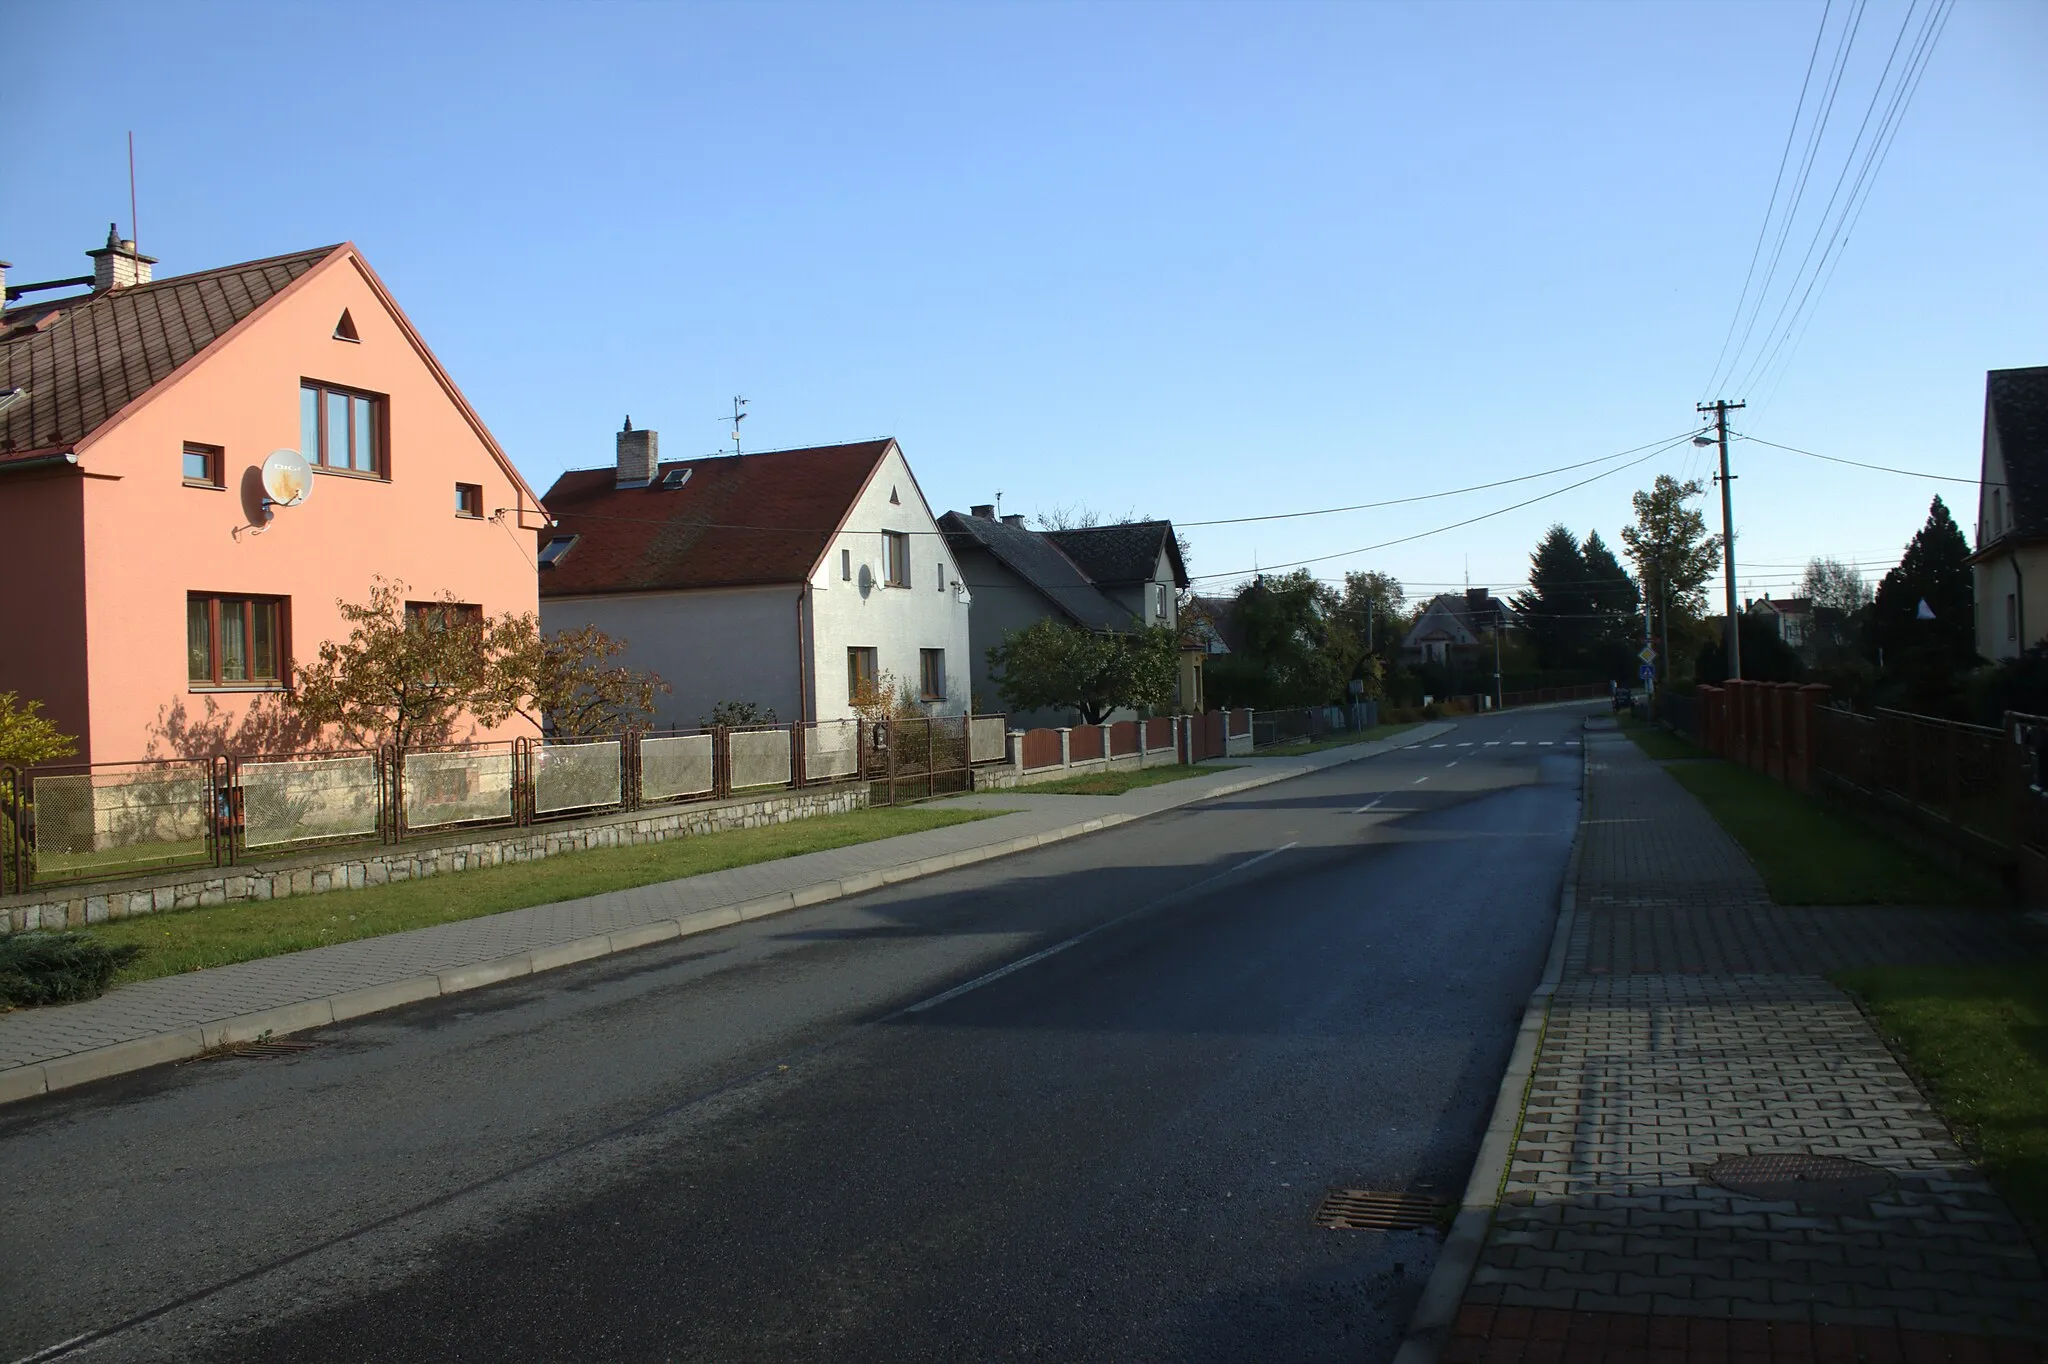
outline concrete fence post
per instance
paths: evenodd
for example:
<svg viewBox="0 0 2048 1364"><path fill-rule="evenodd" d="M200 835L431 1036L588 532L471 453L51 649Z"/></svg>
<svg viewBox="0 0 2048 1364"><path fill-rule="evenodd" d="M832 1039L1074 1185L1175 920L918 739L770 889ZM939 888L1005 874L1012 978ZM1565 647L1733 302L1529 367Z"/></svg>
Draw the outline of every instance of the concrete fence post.
<svg viewBox="0 0 2048 1364"><path fill-rule="evenodd" d="M1071 766L1071 727L1060 727L1057 731L1060 737L1060 765L1063 769Z"/></svg>
<svg viewBox="0 0 2048 1364"><path fill-rule="evenodd" d="M1022 730L1006 730L1008 758L1016 775L1020 780L1025 770L1024 763L1023 744L1026 732Z"/></svg>

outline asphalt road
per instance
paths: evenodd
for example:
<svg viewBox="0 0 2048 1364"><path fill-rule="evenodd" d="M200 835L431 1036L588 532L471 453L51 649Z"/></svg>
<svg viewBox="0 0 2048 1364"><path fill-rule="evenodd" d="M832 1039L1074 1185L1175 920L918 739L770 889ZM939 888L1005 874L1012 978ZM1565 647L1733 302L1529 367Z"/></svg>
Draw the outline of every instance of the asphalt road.
<svg viewBox="0 0 2048 1364"><path fill-rule="evenodd" d="M0 1359L415 1360L602 1359L1386 1359L1434 1262L1435 1234L1324 1231L1309 1216L1330 1187L1461 1193L1527 995L1541 969L1578 809L1580 708L1471 719L1429 744L1210 802L1018 857L320 1031L317 1049L286 1059L214 1061L158 1070L0 1110Z"/></svg>

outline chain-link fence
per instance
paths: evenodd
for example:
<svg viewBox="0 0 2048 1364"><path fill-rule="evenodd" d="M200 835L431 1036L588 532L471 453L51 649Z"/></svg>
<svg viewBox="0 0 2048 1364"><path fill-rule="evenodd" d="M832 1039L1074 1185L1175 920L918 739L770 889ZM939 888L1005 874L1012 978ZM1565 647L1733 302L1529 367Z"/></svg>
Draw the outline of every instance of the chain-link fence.
<svg viewBox="0 0 2048 1364"><path fill-rule="evenodd" d="M176 760L150 763L80 765L25 774L16 785L21 795L9 820L20 839L15 858L16 885L126 876L173 866L209 863L216 859L216 764L205 760Z"/></svg>
<svg viewBox="0 0 2048 1364"><path fill-rule="evenodd" d="M975 765L1006 760L1008 756L1007 716L973 716L970 721L970 761Z"/></svg>
<svg viewBox="0 0 2048 1364"><path fill-rule="evenodd" d="M624 803L623 745L619 739L600 740L547 740L531 746L535 813L549 815L614 807Z"/></svg>
<svg viewBox="0 0 2048 1364"><path fill-rule="evenodd" d="M806 784L850 778L858 775L860 756L860 720L837 720L816 722L804 726L804 780Z"/></svg>
<svg viewBox="0 0 2048 1364"><path fill-rule="evenodd" d="M730 730L727 734L730 789L736 790L765 786L788 786L791 781L791 738L789 729L780 727L773 729Z"/></svg>
<svg viewBox="0 0 2048 1364"><path fill-rule="evenodd" d="M641 739L638 745L640 798L643 803L705 797L714 793L717 785L714 738L710 733L693 734Z"/></svg>
<svg viewBox="0 0 2048 1364"><path fill-rule="evenodd" d="M403 754L401 796L402 828L407 831L457 824L485 822L512 822L517 814L517 755L512 745Z"/></svg>

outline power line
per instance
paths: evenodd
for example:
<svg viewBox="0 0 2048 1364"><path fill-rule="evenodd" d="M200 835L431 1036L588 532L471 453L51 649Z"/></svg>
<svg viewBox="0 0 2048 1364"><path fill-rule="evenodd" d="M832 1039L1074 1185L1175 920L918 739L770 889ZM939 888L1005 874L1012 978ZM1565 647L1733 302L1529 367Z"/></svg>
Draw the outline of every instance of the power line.
<svg viewBox="0 0 2048 1364"><path fill-rule="evenodd" d="M1746 301L1783 183L1785 170L1805 106L1806 98L1831 9L1833 0L1826 0L1809 59L1767 206L1743 283L1708 384L1700 395L1702 401L1718 377Z"/></svg>
<svg viewBox="0 0 2048 1364"><path fill-rule="evenodd" d="M1739 439L1819 460L1904 476L1985 487L2007 487L2003 482L1934 474L1837 457L1768 441L1748 434L1736 433Z"/></svg>
<svg viewBox="0 0 2048 1364"><path fill-rule="evenodd" d="M1512 505L1422 532L1354 549L1247 569L1191 576L1191 581L1204 581L1217 578L1241 577L1270 570L1287 569L1370 552L1422 539L1500 516L1579 488L1650 460L1692 437L1689 432L1638 458L1565 486Z"/></svg>

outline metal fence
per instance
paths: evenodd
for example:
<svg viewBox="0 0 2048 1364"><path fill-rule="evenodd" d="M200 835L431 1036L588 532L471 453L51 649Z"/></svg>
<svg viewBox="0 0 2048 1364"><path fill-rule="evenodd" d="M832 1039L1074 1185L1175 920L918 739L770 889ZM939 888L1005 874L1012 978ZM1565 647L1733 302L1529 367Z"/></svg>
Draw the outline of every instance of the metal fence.
<svg viewBox="0 0 2048 1364"><path fill-rule="evenodd" d="M2018 847L2024 822L2022 803L2035 779L2037 727L2031 717L2014 716L2001 728L1983 727L1891 710L1863 716L1835 708L1819 708L1814 715L1815 770L1860 790L1884 794L1999 846Z"/></svg>
<svg viewBox="0 0 2048 1364"><path fill-rule="evenodd" d="M1008 745L1006 716L960 717L870 723L853 719L734 729L513 740L433 749L363 751L0 768L0 893L56 884L115 879L182 867L230 865L318 844L379 840L391 844L420 833L469 827L508 826L774 789L879 777L882 803L968 789L974 764L1005 761Z"/></svg>

